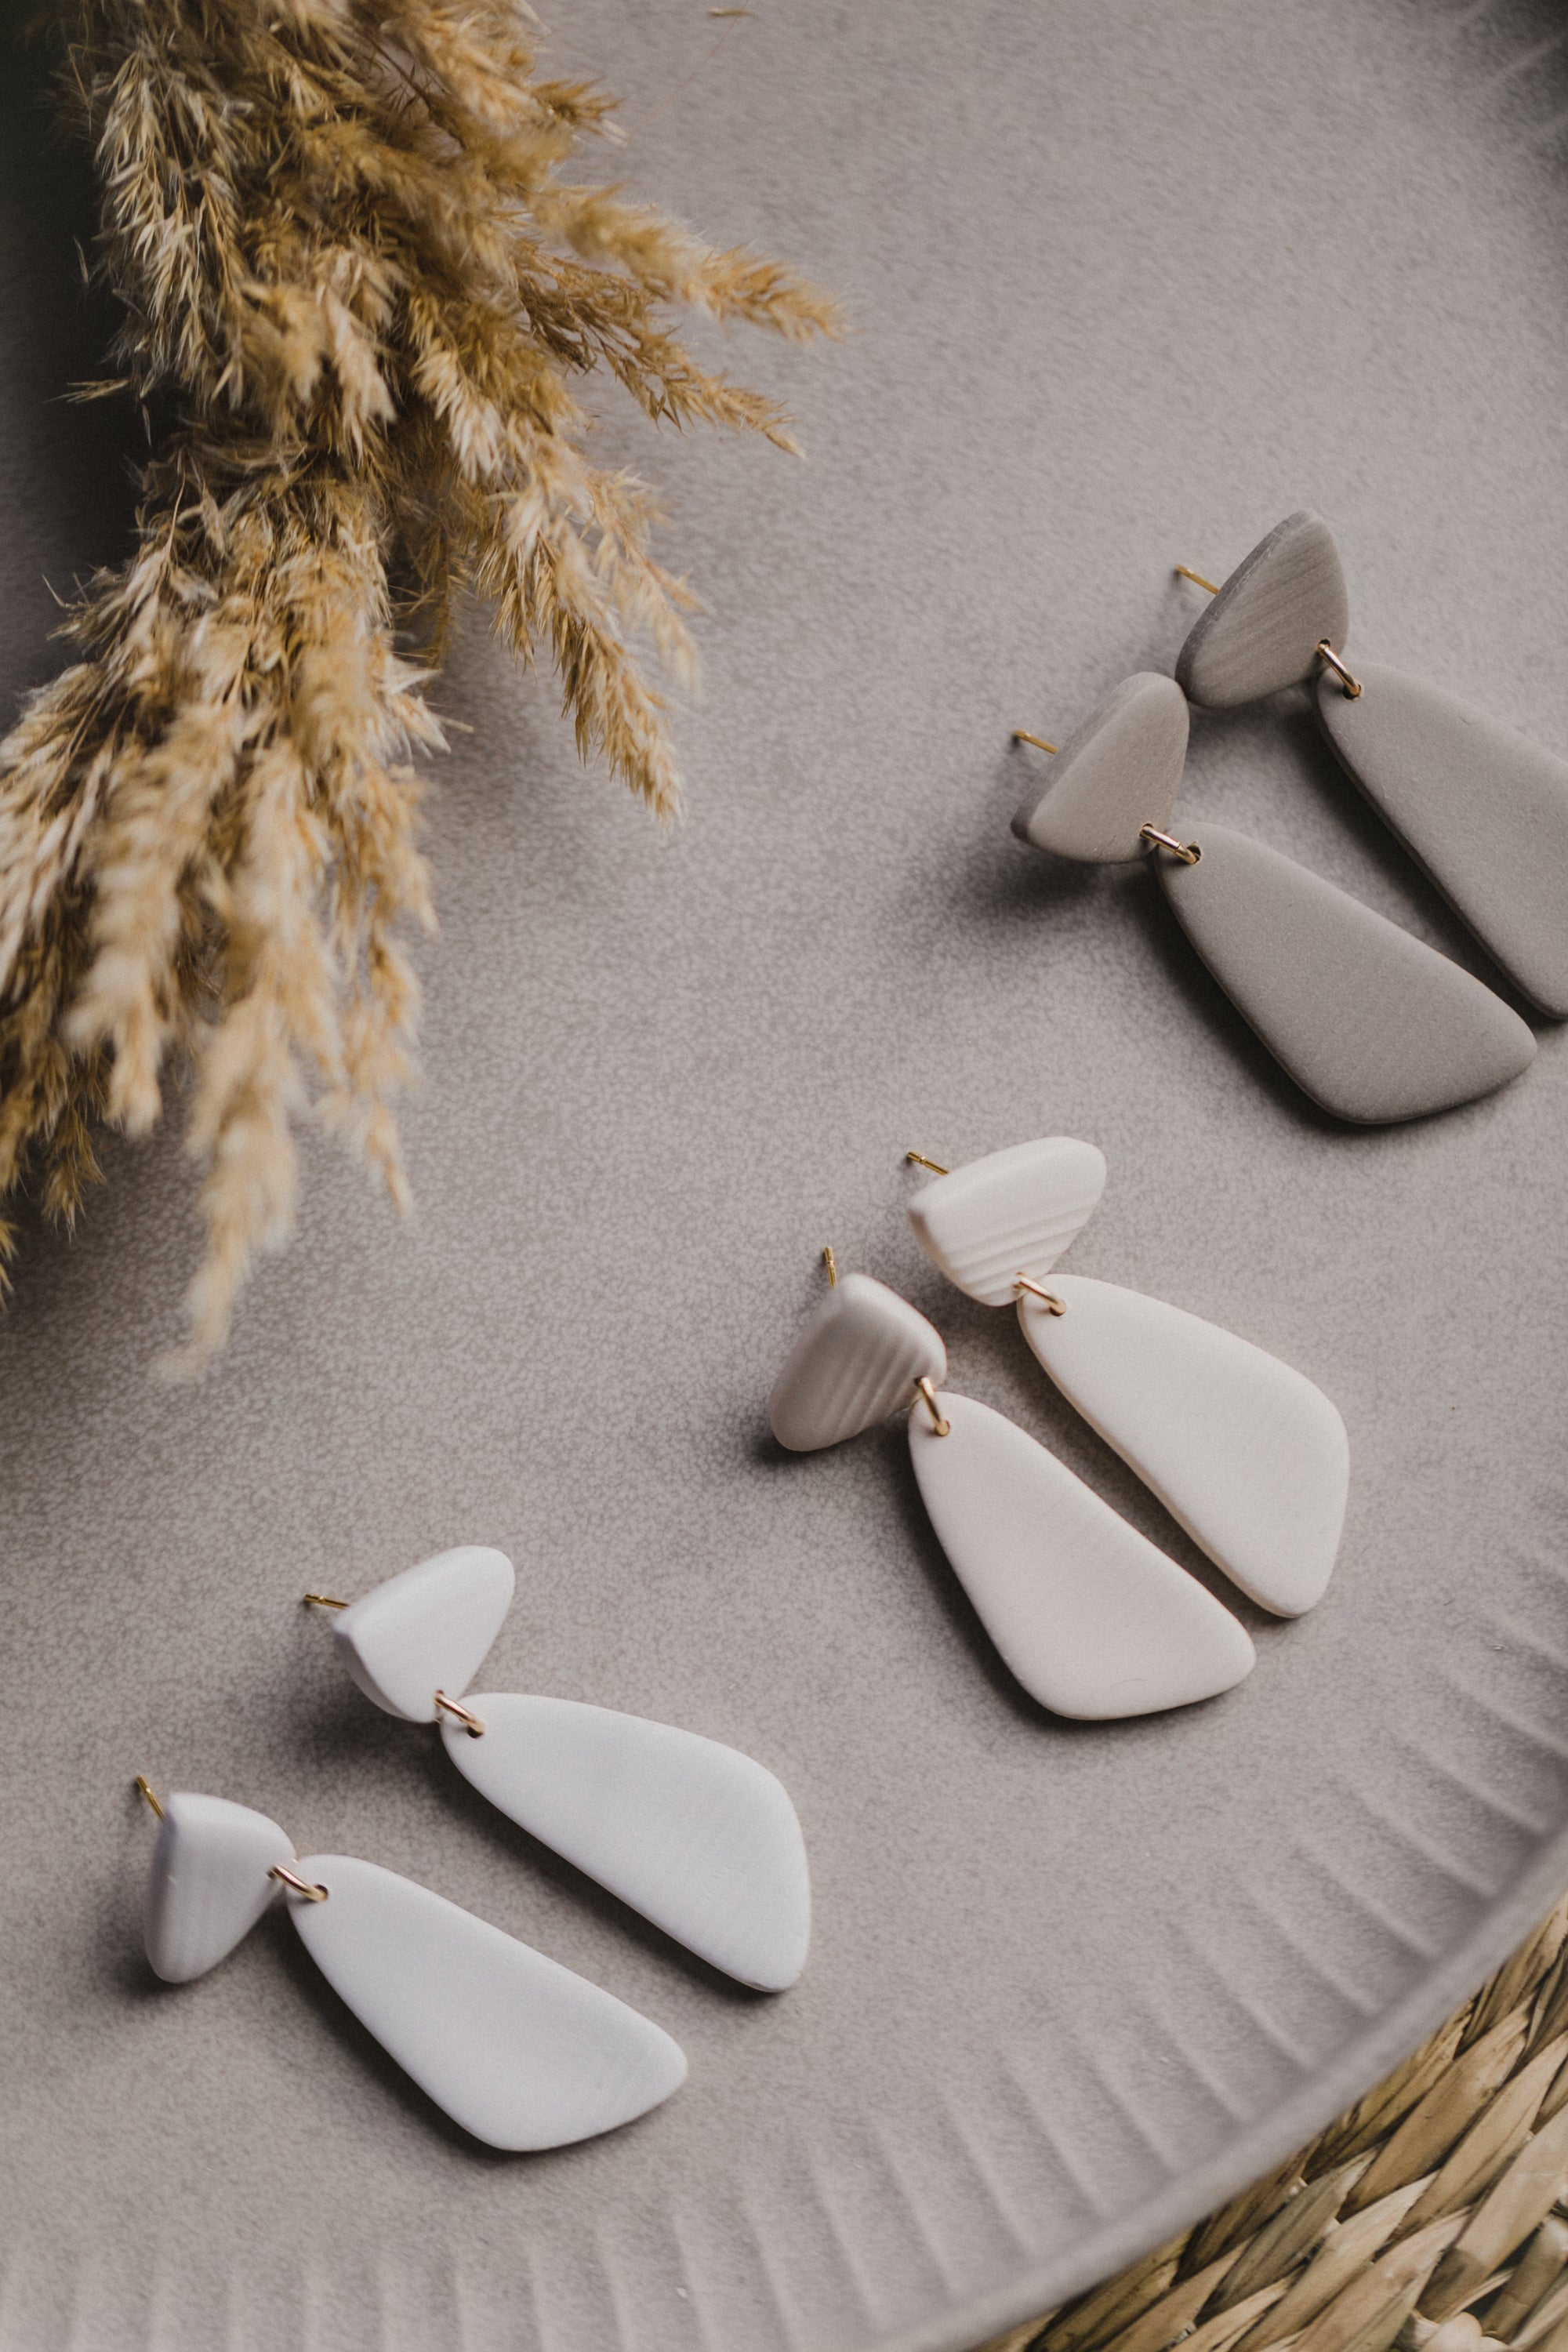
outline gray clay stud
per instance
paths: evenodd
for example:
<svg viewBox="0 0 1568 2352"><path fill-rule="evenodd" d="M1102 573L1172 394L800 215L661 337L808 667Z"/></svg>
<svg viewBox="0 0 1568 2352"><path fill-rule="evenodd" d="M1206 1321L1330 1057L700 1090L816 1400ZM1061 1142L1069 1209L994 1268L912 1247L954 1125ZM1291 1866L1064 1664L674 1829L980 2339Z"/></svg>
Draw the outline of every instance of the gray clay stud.
<svg viewBox="0 0 1568 2352"><path fill-rule="evenodd" d="M1173 680L1155 673L1141 673L1127 678L1098 706L1054 757L1047 787L1022 804L1013 821L1013 831L1022 841L1062 857L1083 862L1124 862L1140 856L1146 845L1140 836L1144 825L1167 828L1182 777L1188 739L1187 700Z"/></svg>
<svg viewBox="0 0 1568 2352"><path fill-rule="evenodd" d="M1441 688L1358 659L1353 667L1363 693L1352 698L1337 677L1326 670L1318 681L1317 704L1323 730L1343 766L1409 851L1526 997L1555 1019L1568 1018L1568 764Z"/></svg>
<svg viewBox="0 0 1568 2352"><path fill-rule="evenodd" d="M1326 523L1313 512L1295 512L1268 533L1226 579L1189 635L1176 661L1175 679L1192 703L1214 709L1242 704L1310 678L1319 667L1316 648L1321 640L1342 652L1349 627L1348 596L1338 551Z"/></svg>
<svg viewBox="0 0 1568 2352"><path fill-rule="evenodd" d="M1534 1056L1534 1034L1505 1003L1473 976L1335 887L1270 848L1218 825L1205 824L1197 833L1201 858L1192 866L1162 856L1157 862L1166 896L1203 961L1242 1014L1300 1087L1329 1112L1352 1122L1373 1125L1413 1118L1473 1100L1517 1076Z"/></svg>

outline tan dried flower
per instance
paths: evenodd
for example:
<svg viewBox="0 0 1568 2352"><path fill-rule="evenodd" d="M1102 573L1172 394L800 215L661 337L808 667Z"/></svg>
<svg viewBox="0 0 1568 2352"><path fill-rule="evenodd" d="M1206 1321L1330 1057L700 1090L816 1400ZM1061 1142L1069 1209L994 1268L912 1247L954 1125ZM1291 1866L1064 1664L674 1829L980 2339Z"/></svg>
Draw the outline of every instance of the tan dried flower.
<svg viewBox="0 0 1568 2352"><path fill-rule="evenodd" d="M418 990L400 937L431 917L410 753L443 740L422 691L443 649L455 599L477 590L517 657L553 663L583 753L601 756L662 816L679 792L662 704L638 648L678 677L689 669L689 593L649 554L656 504L641 482L589 462L583 390L612 379L656 422L721 424L790 446L773 404L697 365L667 323L679 305L800 339L836 331L834 304L784 268L742 251L716 252L658 213L562 172L610 108L593 89L536 78L534 25L522 1L81 0L69 48L74 92L102 178L101 268L125 307L110 389L174 398L184 422L147 476L133 558L90 582L65 625L79 658L31 700L0 751L0 1195L35 1175L48 1210L70 1219L96 1171L91 1134L101 1117L142 1132L158 1118L170 1054L195 1064L190 1145L203 1163L207 1252L189 1293L188 1369L211 1357L256 1252L281 1244L294 1221L296 1120L312 1106L404 1196L390 1100L406 1076ZM399 655L399 632L415 633L419 666Z"/></svg>

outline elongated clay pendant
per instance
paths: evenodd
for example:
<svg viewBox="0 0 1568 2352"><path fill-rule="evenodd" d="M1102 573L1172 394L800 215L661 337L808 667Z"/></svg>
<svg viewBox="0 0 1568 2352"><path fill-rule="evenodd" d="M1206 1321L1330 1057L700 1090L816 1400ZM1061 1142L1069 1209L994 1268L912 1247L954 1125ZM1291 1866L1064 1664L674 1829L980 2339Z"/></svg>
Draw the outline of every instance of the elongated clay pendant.
<svg viewBox="0 0 1568 2352"><path fill-rule="evenodd" d="M1018 1300L1019 1319L1033 1352L1069 1402L1139 1475L1204 1551L1258 1604L1285 1617L1301 1614L1322 1598L1337 1557L1348 1496L1349 1447L1342 1417L1328 1398L1306 1377L1247 1341L1173 1306L1110 1284L1058 1273L1051 1279L1062 1313L1026 1293Z"/></svg>
<svg viewBox="0 0 1568 2352"><path fill-rule="evenodd" d="M1362 693L1352 698L1336 675L1325 669L1317 683L1317 707L1323 731L1346 771L1460 917L1531 1003L1554 1019L1568 1019L1568 764L1441 688L1357 658L1353 671Z"/></svg>
<svg viewBox="0 0 1568 2352"><path fill-rule="evenodd" d="M942 1391L936 1401L948 1432L942 1435L923 1415L910 1414L908 1441L921 1493L941 1544L1004 1660L1027 1693L1055 1713L1082 1719L1119 1718L1163 1710L1216 1696L1244 1679L1257 1660L1245 1629L1212 1595L1131 1526L1026 1432L982 1403Z"/></svg>
<svg viewBox="0 0 1568 2352"><path fill-rule="evenodd" d="M1452 1108L1494 1091L1519 1076L1535 1056L1535 1035L1511 1007L1468 972L1331 883L1256 840L1207 822L1194 829L1195 863L1161 855L1156 863L1165 897L1205 964L1242 1015L1303 1091L1326 1110L1352 1124L1391 1124Z"/></svg>
<svg viewBox="0 0 1568 2352"><path fill-rule="evenodd" d="M1351 619L1342 565L1331 532L1322 518L1305 510L1288 517L1244 558L1198 619L1178 657L1176 677L1193 702L1216 708L1243 703L1299 682L1313 684L1319 719L1341 763L1465 922L1528 999L1553 1019L1568 1018L1568 764L1458 698L1450 690L1353 657L1351 680L1321 657L1321 646L1345 656Z"/></svg>
<svg viewBox="0 0 1568 2352"><path fill-rule="evenodd" d="M1207 823L1173 854L1167 844L1188 740L1187 700L1173 680L1149 672L1125 681L1062 747L1045 788L1016 813L1014 832L1049 853L1094 863L1131 859L1152 848L1164 894L1200 957L1245 1019L1305 1093L1333 1115L1359 1124L1394 1122L1459 1106L1508 1083L1532 1059L1536 1042L1525 1022L1479 981L1321 877L1247 837ZM1319 658L1308 631L1336 625L1344 600L1326 526L1282 532L1257 551L1194 630L1182 658L1194 697L1224 703L1312 674Z"/></svg>
<svg viewBox="0 0 1568 2352"><path fill-rule="evenodd" d="M970 1296L996 1306L1016 1302L1024 1334L1047 1372L1072 1404L1131 1467L1206 1554L1257 1603L1280 1615L1300 1615L1321 1599L1335 1563L1347 1502L1350 1451L1341 1415L1307 1377L1247 1341L1169 1304L1105 1283L1053 1272L1055 1261L1090 1213L1105 1181L1104 1160L1092 1145L1057 1136L984 1156L924 1186L907 1212L915 1234L946 1276ZM1011 1276L1003 1271L1010 1244L1017 1259Z"/></svg>
<svg viewBox="0 0 1568 2352"><path fill-rule="evenodd" d="M335 1641L356 1684L381 1707L412 1721L441 1720L446 1750L468 1780L501 1811L716 1968L759 1990L782 1990L795 1981L805 1964L810 1931L810 1888L804 1839L788 1792L765 1767L725 1745L685 1730L573 1700L501 1694L468 1695L468 1686L496 1635L513 1595L514 1571L504 1553L465 1546L417 1564L349 1605L334 1620Z"/></svg>
<svg viewBox="0 0 1568 2352"><path fill-rule="evenodd" d="M918 1484L939 1540L1003 1659L1029 1695L1058 1714L1104 1720L1178 1706L1232 1687L1256 1663L1250 1637L1222 1605L1027 1434L988 1407L938 1389L926 1365L946 1365L940 1335L908 1302L868 1276L848 1276L824 1299L802 1330L771 1400L774 1423L824 1447L858 1433L865 1396L885 1397L884 1413L910 1407L923 1383L923 1400L910 1414L908 1435ZM997 1286L997 1251L1016 1251L1041 1272L1092 1210L1104 1181L1104 1160L1091 1146L1057 1138L994 1156L999 1175L992 1192L948 1177L921 1195L927 1204L948 1185L956 1187L957 1211L938 1202L931 1224L984 1297ZM840 1294L856 1285L847 1314Z"/></svg>
<svg viewBox="0 0 1568 2352"><path fill-rule="evenodd" d="M145 1944L153 1970L169 1981L185 1982L214 1966L243 1937L280 1888L273 1870L286 1867L311 1892L287 1889L289 1912L304 1945L346 2005L427 2095L473 2137L504 2151L544 2150L593 2137L639 2117L679 2089L688 2071L683 2052L665 2032L616 1999L521 1942L416 1883L359 1858L321 1853L300 1859L279 1824L226 1800L179 1791L165 1800L149 1887Z"/></svg>

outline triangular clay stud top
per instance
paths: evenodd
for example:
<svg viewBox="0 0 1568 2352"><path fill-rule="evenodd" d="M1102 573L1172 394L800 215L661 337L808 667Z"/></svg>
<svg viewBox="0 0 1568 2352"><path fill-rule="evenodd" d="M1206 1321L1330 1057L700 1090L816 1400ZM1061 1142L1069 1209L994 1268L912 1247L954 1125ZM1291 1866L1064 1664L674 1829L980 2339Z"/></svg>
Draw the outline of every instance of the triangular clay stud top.
<svg viewBox="0 0 1568 2352"><path fill-rule="evenodd" d="M1344 649L1349 627L1348 594L1337 547L1327 525L1319 516L1305 510L1290 515L1262 540L1226 579L1187 637L1175 664L1175 680L1191 702L1207 708L1224 708L1246 703L1311 677L1318 667L1316 647L1325 639L1337 653Z"/></svg>
<svg viewBox="0 0 1568 2352"><path fill-rule="evenodd" d="M1052 760L1047 787L1026 801L1012 822L1017 838L1058 856L1083 862L1125 862L1143 852L1142 827L1167 828L1182 778L1188 739L1187 700L1173 680L1155 673L1139 673L1126 679L1093 710Z"/></svg>

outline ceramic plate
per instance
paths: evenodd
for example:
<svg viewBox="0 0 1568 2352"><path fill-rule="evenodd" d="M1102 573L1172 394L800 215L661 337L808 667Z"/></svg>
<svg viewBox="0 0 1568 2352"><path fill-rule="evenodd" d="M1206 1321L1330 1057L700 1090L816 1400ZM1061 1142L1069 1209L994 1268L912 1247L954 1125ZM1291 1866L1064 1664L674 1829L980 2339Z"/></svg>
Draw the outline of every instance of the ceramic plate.
<svg viewBox="0 0 1568 2352"><path fill-rule="evenodd" d="M418 1216L405 1228L313 1139L300 1236L254 1283L223 1367L194 1391L153 1381L198 1243L180 1130L119 1146L74 1242L28 1228L0 1343L6 1625L1 2347L68 2352L956 2352L1156 2242L1281 2155L1415 2042L1568 1884L1567 1039L1550 1030L1525 1080L1489 1102L1400 1131L1350 1132L1309 1111L1201 975L1146 874L1053 871L1007 833L1039 755L1008 746L1017 724L1058 739L1125 673L1171 664L1199 599L1171 566L1221 572L1295 506L1334 519L1352 587L1352 643L1568 748L1563 528L1568 499L1568 58L1557 7L1359 0L1016 0L853 8L811 0L718 23L689 0L591 0L556 29L561 70L596 67L633 95L614 170L711 232L791 256L845 293L857 331L827 353L726 349L790 403L810 462L606 422L603 444L658 479L676 513L665 551L706 595L704 698L678 716L691 814L668 840L572 750L549 685L512 676L476 615L437 698L473 728L436 773L427 833L444 935L426 955L426 1083L405 1114ZM820 1246L904 1289L946 1334L955 1388L1014 1416L1218 1590L1170 1521L1047 1388L1012 1320L946 1290L907 1230L908 1146L951 1161L1051 1131L1098 1142L1110 1185L1068 1265L1203 1313L1299 1364L1343 1410L1355 1468L1340 1572L1313 1616L1253 1627L1258 1670L1215 1705L1119 1727L1050 1721L1000 1673L923 1521L899 1428L808 1459L773 1447L762 1403L820 1280ZM353 1592L455 1542L504 1547L520 1592L482 1678L680 1722L763 1759L795 1794L814 1857L816 1940L797 1991L742 1995L529 1843L450 1773L435 1734L378 1715L342 1677L303 1591ZM138 1949L150 1824L129 1790L132 1773L258 1805L295 1839L399 1869L539 1946L656 2018L689 2053L689 2086L636 2127L557 2156L504 2160L448 2129L327 1992L280 1916L193 1987L156 1988ZM134 423L50 398L99 363L72 299L68 163L42 147L24 76L5 100L4 671L12 688L49 672L47 593L120 546ZM1258 833L1484 973L1488 967L1332 768L1302 699L1199 720L1181 811Z"/></svg>

